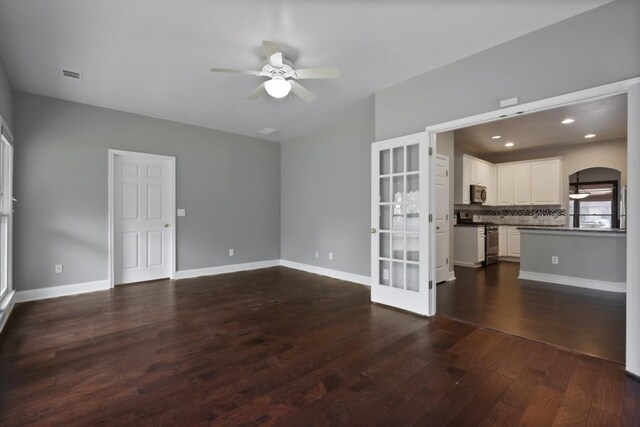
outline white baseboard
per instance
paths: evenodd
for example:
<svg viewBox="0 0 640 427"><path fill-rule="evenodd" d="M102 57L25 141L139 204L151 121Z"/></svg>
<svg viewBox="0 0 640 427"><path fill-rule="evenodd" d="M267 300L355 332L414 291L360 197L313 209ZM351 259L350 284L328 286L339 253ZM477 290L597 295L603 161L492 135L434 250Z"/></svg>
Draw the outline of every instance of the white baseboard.
<svg viewBox="0 0 640 427"><path fill-rule="evenodd" d="M478 268L482 266L482 264L470 263L468 262L454 261L454 266L467 267L474 268Z"/></svg>
<svg viewBox="0 0 640 427"><path fill-rule="evenodd" d="M614 292L622 293L626 292L626 283L622 282L613 282L589 279L567 276L543 273L524 271L520 271L519 279L529 280L566 285L570 286Z"/></svg>
<svg viewBox="0 0 640 427"><path fill-rule="evenodd" d="M449 271L448 274L447 281L452 281L456 280L455 273L454 271Z"/></svg>
<svg viewBox="0 0 640 427"><path fill-rule="evenodd" d="M305 271L311 273L334 278L341 280L352 282L368 286L370 286L371 278L368 276L361 275L315 266L296 262L287 260L281 260L280 265L284 267Z"/></svg>
<svg viewBox="0 0 640 427"><path fill-rule="evenodd" d="M262 261L247 263L220 266L186 270L181 270L176 272L176 279L192 278L196 277L229 273L250 270L280 266L280 260L270 260L266 261Z"/></svg>
<svg viewBox="0 0 640 427"><path fill-rule="evenodd" d="M0 303L0 333L1 333L10 315L12 310L15 303L15 295L16 295L15 291L12 291L6 295Z"/></svg>
<svg viewBox="0 0 640 427"><path fill-rule="evenodd" d="M15 303L24 302L43 299L52 298L63 296L73 295L110 289L108 280L100 280L96 281L74 284L42 288L38 289L19 291L16 292Z"/></svg>

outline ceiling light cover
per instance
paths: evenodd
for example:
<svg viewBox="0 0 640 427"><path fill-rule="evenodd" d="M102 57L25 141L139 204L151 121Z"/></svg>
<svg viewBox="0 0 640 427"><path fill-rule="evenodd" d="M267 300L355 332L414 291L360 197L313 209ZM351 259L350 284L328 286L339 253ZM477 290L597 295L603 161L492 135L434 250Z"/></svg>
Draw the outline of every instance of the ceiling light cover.
<svg viewBox="0 0 640 427"><path fill-rule="evenodd" d="M561 121L562 124L570 124L574 122L575 122L575 120L571 118L567 118Z"/></svg>
<svg viewBox="0 0 640 427"><path fill-rule="evenodd" d="M501 137L500 135L496 135L491 137L493 138L492 139L496 140L494 139L500 139Z"/></svg>
<svg viewBox="0 0 640 427"><path fill-rule="evenodd" d="M269 95L273 97L278 99L282 98L286 96L290 93L291 89L291 85L288 81L281 77L276 76L269 80L265 82L265 89Z"/></svg>
<svg viewBox="0 0 640 427"><path fill-rule="evenodd" d="M505 144L505 147L513 147L515 144L513 142L509 142Z"/></svg>

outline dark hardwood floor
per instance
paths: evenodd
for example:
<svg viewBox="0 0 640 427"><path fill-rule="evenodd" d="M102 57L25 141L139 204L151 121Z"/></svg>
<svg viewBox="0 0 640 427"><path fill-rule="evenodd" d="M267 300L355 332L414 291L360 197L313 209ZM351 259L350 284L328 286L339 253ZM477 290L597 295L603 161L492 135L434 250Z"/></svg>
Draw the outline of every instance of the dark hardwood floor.
<svg viewBox="0 0 640 427"><path fill-rule="evenodd" d="M110 291L18 304L0 338L0 426L31 425L258 425L375 425L544 426L553 424L612 425L640 426L640 383L628 377L620 365L441 317L423 318L371 304L368 288L283 267L177 281L163 281L124 286Z"/></svg>
<svg viewBox="0 0 640 427"><path fill-rule="evenodd" d="M518 279L519 263L501 262L484 268L477 269L462 267L455 267L456 280L437 285L437 313L457 319L558 346L623 364L625 359L626 294L601 291Z"/></svg>

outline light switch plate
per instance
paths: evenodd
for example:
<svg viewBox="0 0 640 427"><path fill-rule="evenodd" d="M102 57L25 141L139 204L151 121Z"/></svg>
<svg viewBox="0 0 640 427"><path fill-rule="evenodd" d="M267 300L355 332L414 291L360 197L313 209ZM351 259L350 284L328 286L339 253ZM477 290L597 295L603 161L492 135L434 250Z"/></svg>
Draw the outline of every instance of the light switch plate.
<svg viewBox="0 0 640 427"><path fill-rule="evenodd" d="M177 209L177 215L178 217L182 217L186 216L186 210L184 209Z"/></svg>

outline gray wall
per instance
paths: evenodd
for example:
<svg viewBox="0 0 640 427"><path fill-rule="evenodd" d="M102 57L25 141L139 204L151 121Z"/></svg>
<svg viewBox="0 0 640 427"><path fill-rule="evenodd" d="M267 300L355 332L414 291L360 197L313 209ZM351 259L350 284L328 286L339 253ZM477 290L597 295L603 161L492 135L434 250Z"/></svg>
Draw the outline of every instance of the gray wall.
<svg viewBox="0 0 640 427"><path fill-rule="evenodd" d="M175 156L177 172L177 208L186 208L186 217L177 218L177 269L182 270L280 258L280 147L277 143L39 96L16 92L14 96L15 120L13 132L17 142L15 155L15 192L17 200L14 233L14 289L21 290L107 279L107 150L111 148ZM64 274L54 274L55 263L64 263ZM228 257L228 248L235 248L235 257Z"/></svg>
<svg viewBox="0 0 640 427"><path fill-rule="evenodd" d="M454 257L454 213L454 192L455 188L454 183L455 172L454 168L455 164L455 155L454 132L450 131L437 134L436 145L436 153L447 156L449 159L449 217L450 221L449 234L449 272L454 271L454 267L453 263Z"/></svg>
<svg viewBox="0 0 640 427"><path fill-rule="evenodd" d="M358 111L354 119L335 128L282 144L281 152L282 246L282 259L363 275L370 276L370 167L374 125L373 98L356 107ZM329 251L334 252L334 260L328 260ZM315 258L315 250L320 251L320 258Z"/></svg>
<svg viewBox="0 0 640 427"><path fill-rule="evenodd" d="M549 234L529 233L523 230L521 234L521 247L520 270L524 271L573 277L619 283L626 283L626 264L627 258L626 235L597 236L592 233L561 233ZM551 256L559 256L559 263L555 265L551 263Z"/></svg>
<svg viewBox="0 0 640 427"><path fill-rule="evenodd" d="M618 0L534 32L380 91L376 93L376 141L422 131L427 126L498 109L499 100L516 96L524 103L547 98L634 77L640 76L640 3L636 0Z"/></svg>
<svg viewBox="0 0 640 427"><path fill-rule="evenodd" d="M493 163L499 163L540 158L562 156L563 160L562 170L563 178L562 186L563 190L563 205L568 206L569 176L576 172L587 168L600 167L612 168L621 172L621 185L627 185L627 140L618 140L616 141L607 141L575 145L568 146L550 147L532 150L526 150L482 156L482 158Z"/></svg>
<svg viewBox="0 0 640 427"><path fill-rule="evenodd" d="M12 91L12 87L7 75L6 70L2 61L2 58L0 58L0 115L5 121L13 133L13 120Z"/></svg>

